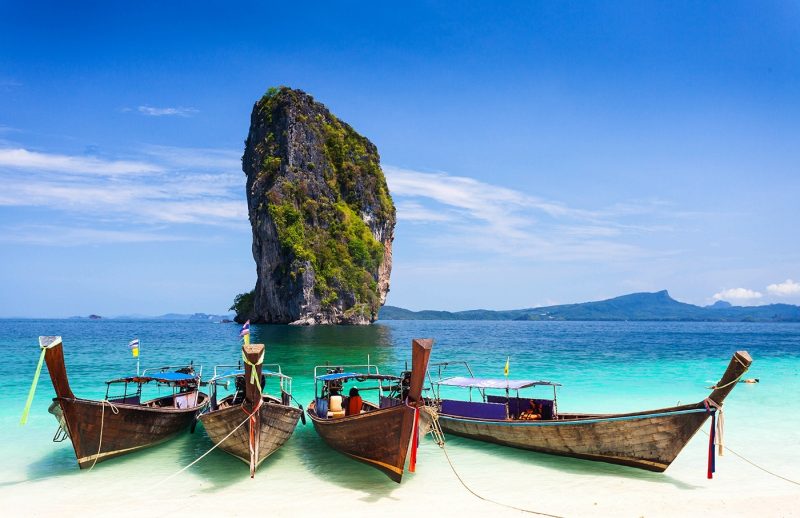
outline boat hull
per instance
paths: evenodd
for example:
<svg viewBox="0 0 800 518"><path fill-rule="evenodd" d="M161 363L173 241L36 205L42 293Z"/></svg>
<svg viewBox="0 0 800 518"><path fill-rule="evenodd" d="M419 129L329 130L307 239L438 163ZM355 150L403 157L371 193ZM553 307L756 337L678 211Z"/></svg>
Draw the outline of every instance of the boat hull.
<svg viewBox="0 0 800 518"><path fill-rule="evenodd" d="M307 411L319 436L332 448L353 458L377 468L398 483L402 480L403 473L414 425L415 409L403 404L388 408L373 410L362 414L333 419L321 419L316 414L315 402L311 402Z"/></svg>
<svg viewBox="0 0 800 518"><path fill-rule="evenodd" d="M577 417L573 419L546 421L479 420L439 414L439 422L442 430L446 433L483 441L545 453L624 465L662 473L673 461L710 415L702 405L692 405L630 414Z"/></svg>
<svg viewBox="0 0 800 518"><path fill-rule="evenodd" d="M53 398L58 407L55 413L60 425L65 427L73 446L79 466L83 469L117 456L157 444L192 426L198 414L208 402L208 395L199 393L197 406L185 409L171 408L154 408L136 405L116 404L111 405L107 402L74 398Z"/></svg>
<svg viewBox="0 0 800 518"><path fill-rule="evenodd" d="M229 438L224 438L248 417L240 404L203 414L199 418L203 425L209 438L224 451L248 464L250 463L250 453L249 424L241 425ZM282 446L291 437L302 414L301 409L284 405L265 399L259 409L258 454L256 466Z"/></svg>

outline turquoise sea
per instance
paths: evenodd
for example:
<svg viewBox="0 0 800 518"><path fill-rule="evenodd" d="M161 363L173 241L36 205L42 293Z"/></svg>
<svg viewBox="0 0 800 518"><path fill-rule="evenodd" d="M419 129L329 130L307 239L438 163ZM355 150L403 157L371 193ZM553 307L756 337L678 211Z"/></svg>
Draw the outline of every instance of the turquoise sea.
<svg viewBox="0 0 800 518"><path fill-rule="evenodd" d="M241 495L256 488L273 497L280 515L297 515L316 499L332 499L331 513L346 514L349 509L387 511L402 509L423 494L456 514L461 507L493 513L516 513L511 509L478 500L461 485L440 449L428 438L421 447L418 470L398 486L372 468L352 461L324 446L310 424L299 427L286 446L262 465L252 481L245 464L216 450L190 469L162 482L213 446L201 428L153 448L98 464L92 472L79 471L69 442L51 443L57 425L47 410L53 391L44 367L27 426L21 427L19 420L39 355L38 335L62 335L72 390L81 397L103 397L105 380L135 372L136 364L127 347L129 339L140 338L142 367L196 362L209 377L215 364L235 363L239 356L238 324L155 321L83 320L0 320L0 379L3 468L0 472L0 515L71 513L88 509L100 514L114 506L124 509L131 492L147 488L165 515L178 506L203 512L221 504L210 496ZM735 350L748 350L755 361L746 377L759 378L760 384L739 384L725 402L725 444L752 462L790 479L800 480L800 406L795 395L800 391L800 324L702 323L384 321L368 327L318 327L252 326L252 342L268 344L266 363L280 363L284 372L294 378L294 396L305 405L313 396L313 367L325 363L365 364L367 357L387 373L400 372L410 360L411 338L434 337L433 361L467 360L477 375L501 377L508 356L511 377L545 379L560 382L559 407L562 411L634 411L702 400L720 377ZM448 438L447 451L457 472L475 492L507 504L562 515L670 515L670 508L653 503L685 499L738 501L742 487L774 497L777 515L792 514L779 507L796 496L800 503L800 487L774 477L729 454L718 460L715 481L705 480L706 434L698 434L665 474L656 474L629 468L531 453L458 438ZM616 491L630 492L646 509L620 505L607 495ZM49 501L33 496L47 492Z"/></svg>

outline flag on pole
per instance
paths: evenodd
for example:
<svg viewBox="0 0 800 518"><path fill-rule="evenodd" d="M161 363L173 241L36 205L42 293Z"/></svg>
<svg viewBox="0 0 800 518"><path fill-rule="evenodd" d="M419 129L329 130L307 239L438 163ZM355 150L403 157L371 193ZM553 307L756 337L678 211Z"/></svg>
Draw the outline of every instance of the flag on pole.
<svg viewBox="0 0 800 518"><path fill-rule="evenodd" d="M128 344L134 358L139 356L139 340L140 339L136 338L132 340Z"/></svg>
<svg viewBox="0 0 800 518"><path fill-rule="evenodd" d="M509 374L509 369L510 357L511 356L507 357L507 361L505 365L504 372L504 374L507 378Z"/></svg>
<svg viewBox="0 0 800 518"><path fill-rule="evenodd" d="M245 345L249 345L250 341L250 322L248 319L244 324L240 333L240 338L241 336L244 340Z"/></svg>

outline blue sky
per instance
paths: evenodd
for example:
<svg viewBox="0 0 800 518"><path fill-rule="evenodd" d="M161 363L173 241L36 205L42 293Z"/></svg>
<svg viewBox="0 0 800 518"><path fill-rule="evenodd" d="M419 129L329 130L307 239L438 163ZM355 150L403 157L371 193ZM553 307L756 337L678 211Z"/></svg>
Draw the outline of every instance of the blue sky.
<svg viewBox="0 0 800 518"><path fill-rule="evenodd" d="M256 283L240 160L253 102L270 86L285 85L307 91L377 145L398 211L390 304L415 309L499 309L596 300L631 292L667 289L678 300L704 305L723 298L737 304L800 303L800 144L800 7L792 3L605 2L415 3L356 2L203 4L196 2L80 3L0 2L0 317L226 311L233 296Z"/></svg>

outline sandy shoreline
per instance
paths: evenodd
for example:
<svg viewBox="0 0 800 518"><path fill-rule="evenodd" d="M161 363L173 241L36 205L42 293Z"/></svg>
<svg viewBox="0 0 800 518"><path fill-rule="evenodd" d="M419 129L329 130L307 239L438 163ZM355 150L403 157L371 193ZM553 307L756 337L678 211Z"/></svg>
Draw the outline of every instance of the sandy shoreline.
<svg viewBox="0 0 800 518"><path fill-rule="evenodd" d="M367 513L392 517L430 511L442 516L511 516L532 515L510 507L559 516L800 516L800 488L764 473L731 454L718 458L715 479L705 479L705 436L697 435L667 473L655 474L614 466L533 454L495 446L477 448L469 441L452 439L446 448L458 473L474 492L497 503L482 500L466 490L453 473L442 450L427 440L420 451L418 470L398 485L337 453L314 474L303 469L303 451L296 449L276 457L250 481L245 465L226 461L217 473L200 464L162 484L158 482L173 474L163 467L147 470L147 457L122 465L109 462L93 470L28 481L6 481L0 487L0 515L5 516L141 516L142 512L161 517L178 512L198 515L241 516L253 515L253 504L276 516L301 516L323 511L329 516L349 516ZM798 475L789 458L770 467L783 470L783 476ZM348 487L355 478L365 482L362 487Z"/></svg>

